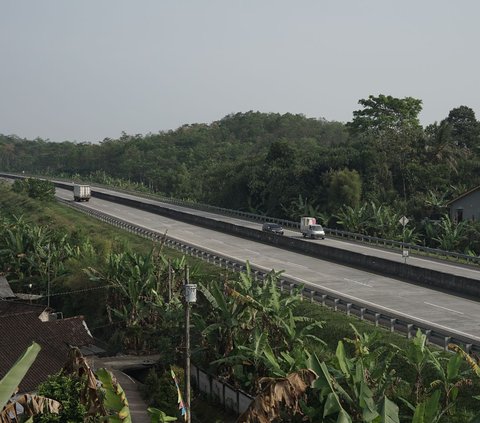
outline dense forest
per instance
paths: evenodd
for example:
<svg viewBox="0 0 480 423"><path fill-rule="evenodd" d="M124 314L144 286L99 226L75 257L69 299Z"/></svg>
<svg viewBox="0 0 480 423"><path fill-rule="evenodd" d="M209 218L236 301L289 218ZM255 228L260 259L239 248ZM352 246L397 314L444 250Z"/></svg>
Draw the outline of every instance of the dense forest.
<svg viewBox="0 0 480 423"><path fill-rule="evenodd" d="M368 230L346 224L345 210L364 210L368 207L374 213L381 208L406 215L417 224L426 219L439 219L446 211L447 201L480 184L480 124L471 108L464 106L453 108L446 117L425 127L420 124L418 116L422 109L422 101L411 97L401 99L382 95L359 100L360 109L353 112L352 120L346 124L310 118L301 115L252 112L232 114L210 124L191 124L166 132L130 135L125 133L118 139L108 138L97 144L66 142L57 143L42 139L28 140L0 134L0 170L76 178L107 183L111 180L121 180L167 196L252 212L280 218L296 219L307 211L321 218L326 225L335 226L342 223L345 229L363 232Z"/></svg>

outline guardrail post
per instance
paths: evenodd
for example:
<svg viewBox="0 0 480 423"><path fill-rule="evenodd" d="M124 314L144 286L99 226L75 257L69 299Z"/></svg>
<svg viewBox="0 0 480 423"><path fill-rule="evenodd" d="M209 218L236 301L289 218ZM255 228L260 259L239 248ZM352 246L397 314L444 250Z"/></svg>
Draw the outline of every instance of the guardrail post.
<svg viewBox="0 0 480 423"><path fill-rule="evenodd" d="M352 303L351 305L351 303L347 303L346 308L346 312L347 316L350 316L351 312Z"/></svg>
<svg viewBox="0 0 480 423"><path fill-rule="evenodd" d="M284 290L284 280L282 279L279 280L280 286L280 291L283 292Z"/></svg>
<svg viewBox="0 0 480 423"><path fill-rule="evenodd" d="M466 344L465 347L465 352L468 354L470 354L472 349L472 344Z"/></svg>
<svg viewBox="0 0 480 423"><path fill-rule="evenodd" d="M379 325L379 321L381 314L379 313L375 313L375 326L378 326Z"/></svg>
<svg viewBox="0 0 480 423"><path fill-rule="evenodd" d="M390 332L394 333L395 329L396 318L391 318L390 321Z"/></svg>
<svg viewBox="0 0 480 423"><path fill-rule="evenodd" d="M407 324L407 339L411 339L412 335L411 333L413 326L413 324Z"/></svg>
<svg viewBox="0 0 480 423"><path fill-rule="evenodd" d="M313 289L311 290L310 291L310 302L314 302L315 291Z"/></svg>
<svg viewBox="0 0 480 423"><path fill-rule="evenodd" d="M334 299L334 311L337 311L338 307L339 299L335 298L337 299Z"/></svg>
<svg viewBox="0 0 480 423"><path fill-rule="evenodd" d="M431 334L431 330L429 329L428 328L425 332L426 337L426 341L428 344Z"/></svg>
<svg viewBox="0 0 480 423"><path fill-rule="evenodd" d="M324 306L325 308L326 302L327 295L326 294L322 294L321 296L322 300L322 306Z"/></svg>
<svg viewBox="0 0 480 423"><path fill-rule="evenodd" d="M292 295L293 295L293 291L295 287L295 284L294 283L290 283L289 286L289 294Z"/></svg>
<svg viewBox="0 0 480 423"><path fill-rule="evenodd" d="M360 308L360 320L364 320L364 316L366 311L366 308L362 308L364 307Z"/></svg>
<svg viewBox="0 0 480 423"><path fill-rule="evenodd" d="M452 337L446 336L444 338L444 350L447 351L448 351L448 346L450 342L451 338Z"/></svg>

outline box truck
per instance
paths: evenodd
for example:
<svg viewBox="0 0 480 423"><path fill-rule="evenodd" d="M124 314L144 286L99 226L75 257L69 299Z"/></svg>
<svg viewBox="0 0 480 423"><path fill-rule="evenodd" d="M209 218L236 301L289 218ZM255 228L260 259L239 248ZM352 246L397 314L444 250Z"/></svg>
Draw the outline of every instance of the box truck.
<svg viewBox="0 0 480 423"><path fill-rule="evenodd" d="M74 196L74 200L78 202L83 201L89 201L89 200L91 196L91 189L89 185L79 185L75 184L73 188Z"/></svg>
<svg viewBox="0 0 480 423"><path fill-rule="evenodd" d="M318 238L325 239L325 233L323 227L319 224L317 224L315 217L301 217L300 226L300 230L303 236L303 237Z"/></svg>

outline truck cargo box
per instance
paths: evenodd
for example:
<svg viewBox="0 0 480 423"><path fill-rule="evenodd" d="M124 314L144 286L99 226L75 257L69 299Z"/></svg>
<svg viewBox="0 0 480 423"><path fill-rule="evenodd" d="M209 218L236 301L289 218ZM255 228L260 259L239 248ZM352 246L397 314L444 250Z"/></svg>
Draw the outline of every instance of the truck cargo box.
<svg viewBox="0 0 480 423"><path fill-rule="evenodd" d="M74 196L74 200L78 202L83 201L89 201L89 200L91 196L91 189L89 185L74 185L74 190L73 188Z"/></svg>

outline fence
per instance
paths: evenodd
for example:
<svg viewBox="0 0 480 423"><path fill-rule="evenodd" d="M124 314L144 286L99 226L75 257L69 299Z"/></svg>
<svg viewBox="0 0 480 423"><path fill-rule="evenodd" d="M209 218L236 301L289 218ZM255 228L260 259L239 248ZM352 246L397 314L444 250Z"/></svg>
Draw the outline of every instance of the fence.
<svg viewBox="0 0 480 423"><path fill-rule="evenodd" d="M220 381L196 366L192 365L191 368L191 373L192 381L197 390L201 392L215 402L221 404L225 408L237 414L244 413L252 401L253 397L242 391Z"/></svg>

